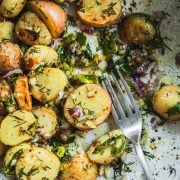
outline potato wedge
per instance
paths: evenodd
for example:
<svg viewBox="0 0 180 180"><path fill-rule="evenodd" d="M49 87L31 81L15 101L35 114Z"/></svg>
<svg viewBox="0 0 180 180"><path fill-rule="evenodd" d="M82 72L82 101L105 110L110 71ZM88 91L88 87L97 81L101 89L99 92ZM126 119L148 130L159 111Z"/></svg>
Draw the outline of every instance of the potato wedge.
<svg viewBox="0 0 180 180"><path fill-rule="evenodd" d="M33 146L29 151L25 151L22 156L21 156L17 162L16 167L16 174L18 179L25 180L31 179L32 180L38 180L47 179L52 180L56 179L57 176L60 170L60 162L57 156L55 155L51 152L43 148Z"/></svg>
<svg viewBox="0 0 180 180"><path fill-rule="evenodd" d="M180 120L180 86L170 85L166 86L164 86L159 90L154 93L153 99L152 101L153 105L153 109L159 114L166 119L171 121Z"/></svg>
<svg viewBox="0 0 180 180"><path fill-rule="evenodd" d="M7 40L12 41L14 40L13 33L14 35L14 23L13 23L9 21L0 21L0 44L3 40Z"/></svg>
<svg viewBox="0 0 180 180"><path fill-rule="evenodd" d="M66 25L67 18L66 14L63 9L59 8L61 7L59 6L53 2L47 1L31 0L33 1L28 1L27 5L29 9L37 14L42 20L44 22L51 33L53 37L53 38L57 38L64 30Z"/></svg>
<svg viewBox="0 0 180 180"><path fill-rule="evenodd" d="M83 130L94 129L98 125L104 122L110 113L111 111L111 99L107 91L100 86L101 85L93 84L86 84L79 87L72 92L67 99L65 104L64 107L64 114L68 122L78 129Z"/></svg>
<svg viewBox="0 0 180 180"><path fill-rule="evenodd" d="M17 44L14 44L10 42L4 42L0 43L0 75L3 75L10 71L21 67L22 53L21 49L20 48Z"/></svg>
<svg viewBox="0 0 180 180"><path fill-rule="evenodd" d="M13 18L17 16L22 10L25 5L26 1L27 0L2 0L2 2L0 4L0 14L5 17L8 18Z"/></svg>
<svg viewBox="0 0 180 180"><path fill-rule="evenodd" d="M80 19L82 21L87 24L91 26L98 27L105 27L106 25L115 23L118 19L122 13L122 6L120 1L118 0L82 0L82 2L81 9L77 10L79 11L77 12Z"/></svg>
<svg viewBox="0 0 180 180"><path fill-rule="evenodd" d="M56 114L51 108L45 107L34 107L32 111L32 112L36 118L37 119L36 132L40 134L40 136L46 138L44 139L48 139L52 137L56 132L56 128L58 124L57 122L57 118Z"/></svg>
<svg viewBox="0 0 180 180"><path fill-rule="evenodd" d="M63 180L96 180L96 178L98 174L98 170L96 164L90 161L86 153L82 151L78 151L76 155L70 160L70 162L64 164L64 168L61 175L60 174L60 179Z"/></svg>
<svg viewBox="0 0 180 180"><path fill-rule="evenodd" d="M52 37L49 31L45 25L39 18L35 13L29 11L22 14L22 15L17 22L15 28L15 34L17 38L23 42L28 45L34 45L38 44L43 45L48 45L51 43L52 39Z"/></svg>
<svg viewBox="0 0 180 180"><path fill-rule="evenodd" d="M31 46L27 51L24 58L25 62L25 67L27 71L32 70L36 68L40 65L44 65L51 66L55 64L57 64L58 59L58 55L56 51L52 48L47 46L39 45L33 45L35 46Z"/></svg>
<svg viewBox="0 0 180 180"><path fill-rule="evenodd" d="M0 138L1 142L5 144L5 145L14 146L23 142L31 139L34 133L34 131L33 126L36 120L31 112L19 110L14 112L13 113L6 116L1 123L0 130Z"/></svg>
<svg viewBox="0 0 180 180"><path fill-rule="evenodd" d="M64 90L65 86L66 86L68 81L66 76L64 72L61 70L57 68L45 68L40 72L36 73L34 76L30 77L29 82L31 88L31 92L34 98L41 102L46 102L51 101L57 98L59 94L59 92Z"/></svg>
<svg viewBox="0 0 180 180"><path fill-rule="evenodd" d="M124 152L126 144L126 139L122 132L118 128L117 130L111 131L104 135L99 138L92 144L87 153L91 161L101 164L108 164L112 162L113 160L117 158Z"/></svg>
<svg viewBox="0 0 180 180"><path fill-rule="evenodd" d="M25 76L19 76L16 80L14 86L14 95L18 104L20 109L23 110L30 111L32 108L32 102L29 90L28 82L28 78L24 75Z"/></svg>

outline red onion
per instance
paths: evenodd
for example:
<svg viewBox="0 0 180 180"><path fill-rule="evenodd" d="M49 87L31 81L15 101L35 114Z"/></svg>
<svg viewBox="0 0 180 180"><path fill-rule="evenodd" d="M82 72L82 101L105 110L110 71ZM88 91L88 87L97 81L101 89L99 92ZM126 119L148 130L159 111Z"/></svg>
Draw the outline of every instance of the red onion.
<svg viewBox="0 0 180 180"><path fill-rule="evenodd" d="M62 40L62 38L56 38L58 39L53 39L53 41L51 45L52 48L56 50L58 49L59 44Z"/></svg>
<svg viewBox="0 0 180 180"><path fill-rule="evenodd" d="M152 117L151 121L149 122L151 122L151 126L154 128L158 128L157 127L164 124L165 122L165 120L158 117Z"/></svg>
<svg viewBox="0 0 180 180"><path fill-rule="evenodd" d="M136 68L135 73L138 75L143 73L145 69L145 67L143 63L142 65Z"/></svg>
<svg viewBox="0 0 180 180"><path fill-rule="evenodd" d="M14 74L23 74L23 71L20 69L17 69L10 71L6 74L2 77L5 78L6 78Z"/></svg>
<svg viewBox="0 0 180 180"><path fill-rule="evenodd" d="M79 107L75 107L71 109L70 108L69 112L71 116L75 118L83 116L83 112L81 108Z"/></svg>

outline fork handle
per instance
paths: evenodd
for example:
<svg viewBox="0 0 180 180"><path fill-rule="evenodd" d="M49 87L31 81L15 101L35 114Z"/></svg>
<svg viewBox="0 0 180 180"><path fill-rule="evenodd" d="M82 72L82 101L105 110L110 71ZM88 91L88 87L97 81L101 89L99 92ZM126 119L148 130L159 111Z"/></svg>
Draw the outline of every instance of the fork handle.
<svg viewBox="0 0 180 180"><path fill-rule="evenodd" d="M152 179L151 176L150 170L145 158L144 154L141 147L140 143L138 143L134 145L136 150L136 152L138 156L140 162L143 169L146 180L151 180Z"/></svg>

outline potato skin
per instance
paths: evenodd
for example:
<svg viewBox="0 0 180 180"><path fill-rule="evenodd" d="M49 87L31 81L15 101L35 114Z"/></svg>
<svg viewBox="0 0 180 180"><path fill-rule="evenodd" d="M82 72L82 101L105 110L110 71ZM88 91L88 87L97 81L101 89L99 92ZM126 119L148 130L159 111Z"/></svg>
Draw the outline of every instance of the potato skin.
<svg viewBox="0 0 180 180"><path fill-rule="evenodd" d="M90 161L86 153L82 151L78 152L77 153L67 164L64 164L64 171L63 169L61 176L60 174L60 179L63 180L96 180L96 178L98 174L98 170L96 164Z"/></svg>
<svg viewBox="0 0 180 180"><path fill-rule="evenodd" d="M159 114L166 119L171 121L180 120L180 113L173 115L169 115L168 113L169 109L173 107L178 104L180 104L180 86L168 85L170 86L163 86L161 89L154 93L153 100L152 99L153 105L153 109Z"/></svg>
<svg viewBox="0 0 180 180"><path fill-rule="evenodd" d="M39 45L34 45L29 48L25 54L24 60L25 62L25 67L27 71L32 70L36 68L40 65L46 65L50 67L51 66L54 64L57 64L58 59L58 55L56 51L52 48L47 46Z"/></svg>
<svg viewBox="0 0 180 180"><path fill-rule="evenodd" d="M12 70L17 69L21 67L22 53L21 49L20 48L17 44L14 44L10 42L2 42L4 43L0 43L0 75L3 75L7 73Z"/></svg>
<svg viewBox="0 0 180 180"><path fill-rule="evenodd" d="M53 38L57 38L64 30L65 29L67 20L67 16L64 10L59 6L55 3L53 2L47 1L31 0L33 1L28 1L27 6L30 10L36 13L42 20L44 22L51 33L53 37Z"/></svg>
<svg viewBox="0 0 180 180"><path fill-rule="evenodd" d="M99 0L98 2L101 3L97 5L97 2L96 0L83 0L81 1L82 5L82 8L78 10L77 14L81 21L88 25L99 28L105 27L107 25L115 23L119 18L122 13L122 6L120 1L118 0L109 0L103 1L105 0Z"/></svg>
<svg viewBox="0 0 180 180"><path fill-rule="evenodd" d="M22 10L25 5L26 1L27 0L2 0L2 2L0 4L0 14L5 17L8 18L13 18L17 16Z"/></svg>
<svg viewBox="0 0 180 180"><path fill-rule="evenodd" d="M22 14L22 15L17 22L15 28L15 34L17 38L23 42L28 45L34 45L38 44L43 45L48 45L51 43L52 39L51 35L44 23L43 23L35 13L29 11Z"/></svg>
<svg viewBox="0 0 180 180"><path fill-rule="evenodd" d="M154 23L156 22L150 16L142 13L134 13L125 17L120 24L119 27L120 36L121 40L129 44L143 44L151 40L155 37L156 33L156 29Z"/></svg>

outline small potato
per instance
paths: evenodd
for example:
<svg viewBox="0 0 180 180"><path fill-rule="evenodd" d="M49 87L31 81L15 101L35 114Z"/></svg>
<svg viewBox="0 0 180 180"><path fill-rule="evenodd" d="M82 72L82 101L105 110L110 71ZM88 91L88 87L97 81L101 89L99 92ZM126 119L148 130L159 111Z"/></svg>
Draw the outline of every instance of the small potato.
<svg viewBox="0 0 180 180"><path fill-rule="evenodd" d="M86 84L79 87L72 92L68 97L64 106L64 115L69 123L75 127L81 130L86 130L93 129L95 128L106 120L111 111L111 99L107 91L100 86L101 85L93 84Z"/></svg>
<svg viewBox="0 0 180 180"><path fill-rule="evenodd" d="M33 45L35 46L31 46L27 51L24 58L25 62L25 67L27 71L35 69L40 65L53 66L51 65L57 64L58 59L58 55L56 51L52 48L47 46L39 45Z"/></svg>
<svg viewBox="0 0 180 180"><path fill-rule="evenodd" d="M19 76L16 80L14 86L14 95L18 104L20 109L23 110L30 111L32 108L32 102L29 90L28 81L27 77L25 75L23 76Z"/></svg>
<svg viewBox="0 0 180 180"><path fill-rule="evenodd" d="M2 2L0 4L0 14L5 17L8 18L13 18L17 16L22 10L25 5L26 1L27 0L2 0Z"/></svg>
<svg viewBox="0 0 180 180"><path fill-rule="evenodd" d="M9 21L0 21L0 43L4 40L5 40L13 41L14 37L13 39L14 27L14 23L13 23Z"/></svg>
<svg viewBox="0 0 180 180"><path fill-rule="evenodd" d="M86 24L96 27L104 27L107 25L115 23L118 19L122 13L122 6L120 1L118 0L83 0L81 1L82 5L81 9L77 10L79 11L77 12L80 19L82 21Z"/></svg>
<svg viewBox="0 0 180 180"><path fill-rule="evenodd" d="M180 120L180 86L168 85L170 86L164 86L159 90L154 93L153 100L152 99L153 105L153 109L159 114L163 117L168 120L174 121L175 120Z"/></svg>
<svg viewBox="0 0 180 180"><path fill-rule="evenodd" d="M108 164L112 162L113 160L117 158L124 152L126 144L126 139L122 132L118 129L117 130L111 131L97 139L90 147L87 153L90 160L96 163L103 164Z"/></svg>
<svg viewBox="0 0 180 180"><path fill-rule="evenodd" d="M57 38L64 30L66 26L67 16L64 10L59 6L55 3L54 2L46 1L40 0L42 1L36 0L31 0L33 1L28 1L27 6L30 10L36 13L42 20L44 22L51 33L51 36L52 34L53 38Z"/></svg>
<svg viewBox="0 0 180 180"><path fill-rule="evenodd" d="M39 18L35 13L29 11L22 14L22 15L17 22L15 28L15 34L17 38L23 42L28 45L37 45L35 44L44 45L48 45L51 43L52 39L52 37L49 31L45 25Z"/></svg>
<svg viewBox="0 0 180 180"><path fill-rule="evenodd" d="M4 43L0 43L0 75L3 75L7 73L12 70L17 69L21 67L22 56L22 52L20 48L17 44L14 44L10 42L2 42Z"/></svg>
<svg viewBox="0 0 180 180"><path fill-rule="evenodd" d="M42 68L44 69L40 72L38 72L29 79L29 83L31 88L31 92L34 98L41 102L48 102L53 100L57 98L59 94L59 92L64 90L65 86L66 86L68 81L66 76L64 72L61 70L57 68Z"/></svg>
<svg viewBox="0 0 180 180"><path fill-rule="evenodd" d="M151 40L156 36L156 32L155 21L151 16L141 13L134 13L125 17L120 24L119 27L120 36L121 40L129 44L143 44Z"/></svg>
<svg viewBox="0 0 180 180"><path fill-rule="evenodd" d="M17 179L26 180L50 180L55 180L60 170L60 162L57 156L50 151L39 147L33 146L29 151L25 151L22 155L18 160L16 164L16 173Z"/></svg>
<svg viewBox="0 0 180 180"><path fill-rule="evenodd" d="M64 164L64 168L61 175L60 174L60 179L63 180L96 180L96 178L98 174L98 170L96 164L92 163L89 159L86 153L82 151L79 151L69 162Z"/></svg>

